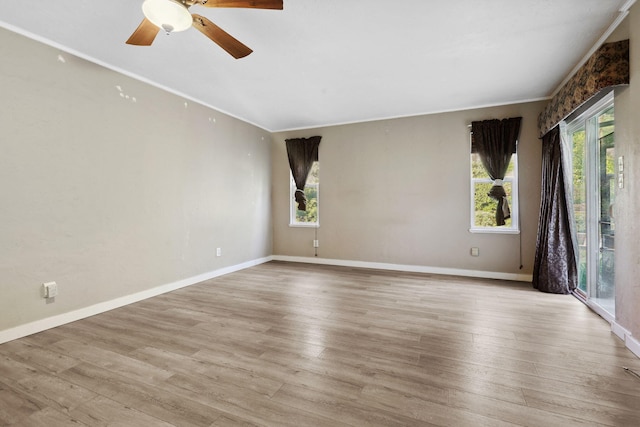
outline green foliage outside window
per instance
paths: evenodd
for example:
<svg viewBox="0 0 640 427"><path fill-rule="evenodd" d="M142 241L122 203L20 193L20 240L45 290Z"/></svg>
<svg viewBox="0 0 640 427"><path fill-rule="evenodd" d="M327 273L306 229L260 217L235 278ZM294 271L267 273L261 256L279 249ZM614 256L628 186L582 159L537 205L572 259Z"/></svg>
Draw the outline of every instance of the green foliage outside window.
<svg viewBox="0 0 640 427"><path fill-rule="evenodd" d="M586 152L585 149L585 137L586 135L584 127L576 131L571 135L573 144L572 149L573 183L573 193L574 215L576 223L576 231L579 233L584 233L586 229L586 198L585 165Z"/></svg>
<svg viewBox="0 0 640 427"><path fill-rule="evenodd" d="M295 211L295 223L304 223L311 224L318 223L318 202L319 180L319 162L315 161L312 167L307 178L306 185L304 190L306 199L306 211L296 209L297 204L292 201ZM291 191L295 191L294 187Z"/></svg>
<svg viewBox="0 0 640 427"><path fill-rule="evenodd" d="M488 196L488 194L492 186L492 183L475 183L475 190L474 198L475 202L475 214L474 227L496 227L496 210L498 203L497 201ZM512 206L512 200L511 196L512 192L512 186L510 182L504 182L504 188L509 201L509 205ZM511 218L505 220L505 227L512 227Z"/></svg>
<svg viewBox="0 0 640 427"><path fill-rule="evenodd" d="M307 201L306 205L307 211L296 210L296 221L299 222L310 223L314 223L318 221L318 208L317 187L311 187L307 186L305 189L305 194Z"/></svg>
<svg viewBox="0 0 640 427"><path fill-rule="evenodd" d="M578 247L578 286L583 292L587 292L587 186L586 167L587 149L586 145L587 141L586 122L581 126L571 131L570 135L572 147L572 156L571 160L572 172L573 212L575 221ZM614 107L612 106L597 116L597 130L598 146L613 146L613 135L615 124ZM613 148L599 154L607 156L602 161L606 171L605 176L612 177L609 181L611 188L607 194L615 194L615 175L616 171L615 158ZM601 207L605 213L608 209L609 198L600 201L606 205Z"/></svg>
<svg viewBox="0 0 640 427"><path fill-rule="evenodd" d="M585 168L586 150L585 144L586 140L586 132L584 127L575 131L571 134L572 150L573 207L577 233L586 233L586 172ZM613 139L613 108L599 117L599 138L608 138ZM615 175L615 164L613 156L608 156L605 160L606 175Z"/></svg>
<svg viewBox="0 0 640 427"><path fill-rule="evenodd" d="M492 186L492 182L482 182L474 181L473 185L474 197L474 222L473 227L496 227L496 210L498 203L497 201L488 196L488 194ZM483 165L478 154L473 152L471 161L472 175L473 180L491 180ZM509 206L513 207L512 190L512 182L504 181L504 188L507 195ZM508 168L505 178L514 177L515 162L511 161ZM505 227L510 228L513 224L510 218L505 220Z"/></svg>

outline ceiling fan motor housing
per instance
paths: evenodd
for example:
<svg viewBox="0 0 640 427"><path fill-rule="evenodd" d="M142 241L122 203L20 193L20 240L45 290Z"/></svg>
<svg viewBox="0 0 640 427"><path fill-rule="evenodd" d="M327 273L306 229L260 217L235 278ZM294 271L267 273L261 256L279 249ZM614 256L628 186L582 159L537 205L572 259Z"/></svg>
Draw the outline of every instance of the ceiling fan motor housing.
<svg viewBox="0 0 640 427"><path fill-rule="evenodd" d="M145 0L142 5L142 9L145 17L155 25L164 29L167 33L188 30L192 25L193 19L185 3L175 0Z"/></svg>
<svg viewBox="0 0 640 427"><path fill-rule="evenodd" d="M143 0L142 9L145 17L126 42L130 45L150 47L161 28L168 34L172 32L181 31L194 27L236 59L242 58L252 53L252 49L248 47L204 16L189 13L189 8L195 4L207 7L218 7L283 10L283 0Z"/></svg>

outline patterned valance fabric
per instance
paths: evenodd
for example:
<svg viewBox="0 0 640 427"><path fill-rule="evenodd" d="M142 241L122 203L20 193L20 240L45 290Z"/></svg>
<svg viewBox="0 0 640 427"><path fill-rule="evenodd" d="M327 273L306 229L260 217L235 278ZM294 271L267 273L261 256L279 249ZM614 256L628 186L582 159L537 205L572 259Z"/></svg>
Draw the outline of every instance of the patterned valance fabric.
<svg viewBox="0 0 640 427"><path fill-rule="evenodd" d="M629 39L617 42L608 43L601 46L551 100L539 117L538 123L541 137L584 103L607 87L629 84L630 79L629 62Z"/></svg>

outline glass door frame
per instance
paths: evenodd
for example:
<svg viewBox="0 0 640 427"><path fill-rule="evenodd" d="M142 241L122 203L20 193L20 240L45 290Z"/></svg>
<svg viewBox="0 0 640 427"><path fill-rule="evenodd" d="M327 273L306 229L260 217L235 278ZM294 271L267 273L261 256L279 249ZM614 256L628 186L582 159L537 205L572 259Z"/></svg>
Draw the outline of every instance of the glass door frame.
<svg viewBox="0 0 640 427"><path fill-rule="evenodd" d="M564 127L564 138L570 142L569 152L573 154L573 134L583 129L585 133L585 156L583 166L583 175L585 180L586 238L586 293L578 287L573 294L608 321L615 321L615 314L608 311L596 301L597 297L596 287L599 282L599 272L598 267L600 263L601 239L600 223L601 219L600 171L600 147L598 131L599 129L597 120L600 115L608 109L614 106L614 95L612 91L581 114L567 120ZM573 157L569 163L572 167L570 173L565 175L573 177ZM580 274L579 257L577 254L578 262L578 275ZM573 206L573 180L572 184L572 202L571 206ZM571 217L576 213L572 207ZM577 234L576 227L573 234ZM579 251L578 246L575 251Z"/></svg>

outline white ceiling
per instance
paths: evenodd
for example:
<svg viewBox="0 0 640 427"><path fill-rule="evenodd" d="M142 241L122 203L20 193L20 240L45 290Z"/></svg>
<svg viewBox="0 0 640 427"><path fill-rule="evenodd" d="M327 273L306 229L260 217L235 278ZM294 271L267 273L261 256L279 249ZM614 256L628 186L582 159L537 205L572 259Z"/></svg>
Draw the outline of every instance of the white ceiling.
<svg viewBox="0 0 640 427"><path fill-rule="evenodd" d="M512 103L547 98L619 17L619 10L626 9L636 0L394 0L284 0L284 10L215 9L193 6L190 11L207 17L254 50L250 56L237 61L195 29L169 35L159 34L151 48L126 45L125 41L142 20L141 0L33 0L22 2L5 0L0 3L0 25L157 86L272 131L307 128Z"/></svg>

